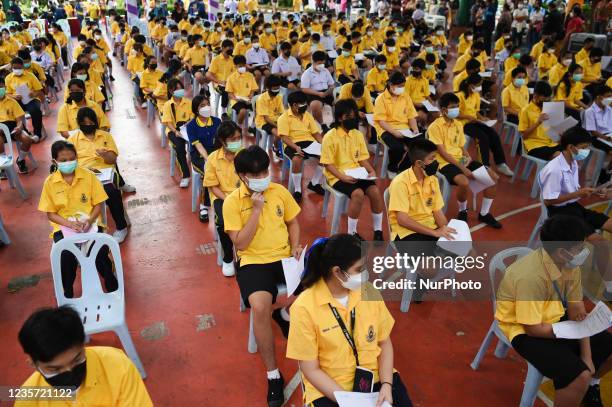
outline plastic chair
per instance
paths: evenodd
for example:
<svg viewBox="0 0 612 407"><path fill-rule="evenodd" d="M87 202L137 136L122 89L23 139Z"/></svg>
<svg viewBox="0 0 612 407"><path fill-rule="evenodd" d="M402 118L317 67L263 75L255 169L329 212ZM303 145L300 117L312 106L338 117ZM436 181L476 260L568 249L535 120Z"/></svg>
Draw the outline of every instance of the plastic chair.
<svg viewBox="0 0 612 407"><path fill-rule="evenodd" d="M339 228L340 220L342 214L347 212L348 206L350 200L348 196L334 189L324 179L323 186L325 192L323 200L321 217L325 218L327 214L330 197L334 196L334 203L331 222L330 235L336 234Z"/></svg>
<svg viewBox="0 0 612 407"><path fill-rule="evenodd" d="M511 343L499 327L496 319L494 319L473 361L470 365L473 370L477 370L489 347L495 336L499 339L495 352L495 356L499 358L505 358L510 347ZM489 265L489 274L492 293L491 294L493 313L495 314L496 299L495 280L495 276L497 271L505 272L506 268L505 260L514 257L520 258L532 252L531 248L523 247L516 247L503 250L494 256ZM534 367L528 362L528 369L520 403L520 407L532 407L537 396L538 390L543 379L543 375Z"/></svg>
<svg viewBox="0 0 612 407"><path fill-rule="evenodd" d="M518 154L518 148L520 139L517 125L504 119L501 130L500 137L506 144L511 142L511 146L510 151L512 158Z"/></svg>
<svg viewBox="0 0 612 407"><path fill-rule="evenodd" d="M580 168L586 172L592 159L594 158L595 162L591 178L588 180L592 187L596 187L599 179L600 174L603 169L605 165L606 154L605 152L594 147L590 146L589 148L591 152L587 158L584 161Z"/></svg>
<svg viewBox="0 0 612 407"><path fill-rule="evenodd" d="M161 148L166 148L166 147L168 144L168 138L166 134L166 126L163 124L162 123L160 128L161 136Z"/></svg>
<svg viewBox="0 0 612 407"><path fill-rule="evenodd" d="M381 146L383 150L383 157L381 167L380 178L387 178L388 173L388 169L389 157L388 148L384 142L380 138L376 145L373 162L374 165L376 165L376 162L379 155Z"/></svg>
<svg viewBox="0 0 612 407"><path fill-rule="evenodd" d="M5 149L5 155L0 156L0 171L4 171L7 177L10 187L14 189L16 188L24 201L28 197L20 181L16 170L15 169L15 157L10 132L7 126L1 123L0 124L0 131L2 131L6 140Z"/></svg>
<svg viewBox="0 0 612 407"><path fill-rule="evenodd" d="M202 174L191 165L192 178L191 185L191 209L192 213L196 212L198 206L199 198L201 194L202 190Z"/></svg>
<svg viewBox="0 0 612 407"><path fill-rule="evenodd" d="M26 154L26 158L28 158L30 162L32 170L38 168L38 164L36 160L33 155L31 150L29 150ZM16 139L16 144L18 151L21 150L21 142L17 140Z"/></svg>
<svg viewBox="0 0 612 407"><path fill-rule="evenodd" d="M520 180L527 181L529 174L534 166L536 167L536 172L530 195L532 198L536 198L538 192L539 186L537 179L539 174L541 170L547 163L547 161L528 155L524 146L522 143L522 137L520 133L517 133L517 138L519 138L522 147L521 154L519 158L515 167L515 171L511 182L514 183L520 171L520 166L524 161L524 166L523 173Z"/></svg>
<svg viewBox="0 0 612 407"><path fill-rule="evenodd" d="M0 214L0 242L1 242L6 245L10 244L11 242L3 222Z"/></svg>
<svg viewBox="0 0 612 407"><path fill-rule="evenodd" d="M147 127L150 127L155 117L155 111L156 113L155 106L151 99L147 98Z"/></svg>
<svg viewBox="0 0 612 407"><path fill-rule="evenodd" d="M537 240L538 234L540 229L548 217L548 211L544 202L544 199L541 191L540 194L541 213L530 235L527 245L530 248L535 249L535 243ZM541 183L539 175L537 181L541 190Z"/></svg>
<svg viewBox="0 0 612 407"><path fill-rule="evenodd" d="M438 172L437 171L436 176L440 184L440 188L443 199L445 209L446 208L448 208L448 202L450 197L451 187L450 183L448 181L445 176Z"/></svg>
<svg viewBox="0 0 612 407"><path fill-rule="evenodd" d="M221 95L215 89L212 83L210 83L209 86L209 90L211 97L211 101L214 97L215 100L214 105L214 115L218 117L220 117L222 112L220 111L221 107Z"/></svg>
<svg viewBox="0 0 612 407"><path fill-rule="evenodd" d="M249 322L249 335L248 339L247 348L249 353L257 353L257 345L254 333L253 326L253 313L250 309ZM287 289L284 284L278 284L277 287L278 295L277 293L277 298L282 295L286 295ZM246 310L246 306L243 301L241 296L240 299L240 311L243 312Z"/></svg>
<svg viewBox="0 0 612 407"><path fill-rule="evenodd" d="M121 341L126 353L138 369L142 378L146 378L146 373L134 345L127 326L125 314L124 278L119 244L109 235L101 233L86 233L65 238L53 244L51 250L51 262L55 293L58 306L68 305L74 308L82 318L86 336L102 332L114 331ZM66 298L63 291L61 271L61 254L65 251L69 251L74 255L80 265L82 286L82 296L78 298ZM118 285L117 291L107 293L103 292L95 262L97 254L103 246L108 246L113 259ZM92 244L89 254L83 253L77 242L86 239Z"/></svg>

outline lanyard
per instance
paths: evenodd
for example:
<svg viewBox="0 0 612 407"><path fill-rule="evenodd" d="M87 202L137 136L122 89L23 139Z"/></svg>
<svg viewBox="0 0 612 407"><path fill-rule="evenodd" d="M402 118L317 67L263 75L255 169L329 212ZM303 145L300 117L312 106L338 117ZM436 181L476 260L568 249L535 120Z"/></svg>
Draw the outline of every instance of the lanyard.
<svg viewBox="0 0 612 407"><path fill-rule="evenodd" d="M552 281L553 287L554 287L556 292L560 299L565 310L567 310L568 303L567 298L566 296L561 294L559 287L556 281Z"/></svg>
<svg viewBox="0 0 612 407"><path fill-rule="evenodd" d="M330 304L328 304L334 316L343 332L344 336L351 347L356 361L356 365L359 366L359 360L358 353L352 334L348 332L348 330L344 322L338 312L336 308ZM350 313L351 321L351 332L354 332L355 320L355 308L353 308Z"/></svg>

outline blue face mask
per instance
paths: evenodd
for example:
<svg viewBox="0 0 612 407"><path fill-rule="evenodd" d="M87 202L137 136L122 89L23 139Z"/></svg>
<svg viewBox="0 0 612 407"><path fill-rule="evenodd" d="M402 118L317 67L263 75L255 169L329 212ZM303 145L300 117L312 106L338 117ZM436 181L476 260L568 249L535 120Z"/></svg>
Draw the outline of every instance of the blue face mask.
<svg viewBox="0 0 612 407"><path fill-rule="evenodd" d="M577 82L580 82L582 80L583 76L582 74L574 74L572 77L573 80Z"/></svg>
<svg viewBox="0 0 612 407"><path fill-rule="evenodd" d="M578 152L576 153L572 153L572 156L575 160L580 161L585 159L589 156L590 152L590 150L588 149L578 149Z"/></svg>
<svg viewBox="0 0 612 407"><path fill-rule="evenodd" d="M248 185L249 189L255 192L263 192L268 188L271 181L271 178L269 174L268 176L267 176L263 178L247 178L248 182Z"/></svg>
<svg viewBox="0 0 612 407"><path fill-rule="evenodd" d="M173 92L173 96L179 98L183 98L185 94L185 90L183 89L178 89Z"/></svg>
<svg viewBox="0 0 612 407"><path fill-rule="evenodd" d="M526 82L527 81L523 78L516 78L514 82L515 86L520 87L524 86Z"/></svg>
<svg viewBox="0 0 612 407"><path fill-rule="evenodd" d="M457 106L456 108L452 108L448 109L447 117L451 119L456 119L459 115L459 109Z"/></svg>
<svg viewBox="0 0 612 407"><path fill-rule="evenodd" d="M74 160L73 161L59 162L57 163L57 167L60 172L64 174L73 174L77 166L77 162L78 161Z"/></svg>
<svg viewBox="0 0 612 407"><path fill-rule="evenodd" d="M227 142L226 147L227 150L234 153L240 150L242 146L242 142L240 139L239 141Z"/></svg>
<svg viewBox="0 0 612 407"><path fill-rule="evenodd" d="M6 87L0 87L0 98L1 98L5 97L6 93Z"/></svg>

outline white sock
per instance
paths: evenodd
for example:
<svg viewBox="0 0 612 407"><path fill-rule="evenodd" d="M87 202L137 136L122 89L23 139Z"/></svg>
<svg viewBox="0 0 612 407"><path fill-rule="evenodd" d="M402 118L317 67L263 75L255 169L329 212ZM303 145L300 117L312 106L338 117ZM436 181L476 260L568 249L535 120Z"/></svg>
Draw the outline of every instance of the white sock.
<svg viewBox="0 0 612 407"><path fill-rule="evenodd" d="M294 187L294 191L297 192L301 192L301 184L302 174L300 173L291 173L291 176L293 181Z"/></svg>
<svg viewBox="0 0 612 407"><path fill-rule="evenodd" d="M493 199L489 198L483 198L481 206L480 214L483 216L489 213L491 207L493 202Z"/></svg>
<svg viewBox="0 0 612 407"><path fill-rule="evenodd" d="M382 231L382 222L383 216L382 212L380 213L372 213L372 215L373 229L376 231Z"/></svg>
<svg viewBox="0 0 612 407"><path fill-rule="evenodd" d="M280 372L278 369L273 369L275 370L269 371L267 373L267 378L270 379L281 379Z"/></svg>
<svg viewBox="0 0 612 407"><path fill-rule="evenodd" d="M590 382L590 386L599 385L600 383L600 378L597 378L593 377Z"/></svg>
<svg viewBox="0 0 612 407"><path fill-rule="evenodd" d="M202 204L201 203L199 207L200 211L204 210L208 210L208 207Z"/></svg>
<svg viewBox="0 0 612 407"><path fill-rule="evenodd" d="M321 183L322 177L323 176L322 167L318 165L317 165L315 169L315 172L311 180L312 185L317 185Z"/></svg>
<svg viewBox="0 0 612 407"><path fill-rule="evenodd" d="M467 201L460 202L460 200L458 203L459 207L459 211L463 211L467 210Z"/></svg>
<svg viewBox="0 0 612 407"><path fill-rule="evenodd" d="M358 219L355 219L348 217L348 234L355 234L357 230Z"/></svg>
<svg viewBox="0 0 612 407"><path fill-rule="evenodd" d="M290 321L290 315L287 311L287 309L286 307L282 307L280 311L281 317L286 321Z"/></svg>
<svg viewBox="0 0 612 407"><path fill-rule="evenodd" d="M24 160L27 155L27 152L22 150L20 150L19 149L18 154L19 161Z"/></svg>

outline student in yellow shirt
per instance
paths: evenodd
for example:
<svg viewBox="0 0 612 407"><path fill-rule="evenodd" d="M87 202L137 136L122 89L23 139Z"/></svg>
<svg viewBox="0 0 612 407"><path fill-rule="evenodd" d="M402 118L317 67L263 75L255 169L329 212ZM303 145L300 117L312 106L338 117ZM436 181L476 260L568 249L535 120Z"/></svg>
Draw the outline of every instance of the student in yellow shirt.
<svg viewBox="0 0 612 407"><path fill-rule="evenodd" d="M394 72L389 79L387 85L386 90L377 97L375 102L373 119L378 137L382 140L389 150L389 158L388 171L392 173L397 173L402 171L410 166L409 158L406 153L410 143L411 138L403 135L402 131L410 130L415 136L419 131L416 120L417 114L410 96L405 90L405 86L406 78L399 72Z"/></svg>
<svg viewBox="0 0 612 407"><path fill-rule="evenodd" d="M453 79L453 91L458 93L460 84L472 74L481 72L481 63L476 59L471 59L467 61L465 66L465 70L457 75Z"/></svg>
<svg viewBox="0 0 612 407"><path fill-rule="evenodd" d="M469 49L472 45L473 37L473 33L471 29L467 29L464 33L459 36L459 42L457 48L457 54L459 55L463 55L467 49Z"/></svg>
<svg viewBox="0 0 612 407"><path fill-rule="evenodd" d="M588 58L591 51L595 44L595 38L593 37L588 37L584 40L583 47L576 53L575 57L575 61L578 63L582 62L583 60Z"/></svg>
<svg viewBox="0 0 612 407"><path fill-rule="evenodd" d="M222 53L216 56L212 59L211 64L205 76L206 80L213 82L215 89L221 96L221 105L224 111L226 109L229 101L229 97L226 88L226 84L227 78L236 70L232 57L234 45L232 41L228 40L224 40L221 45L221 49Z"/></svg>
<svg viewBox="0 0 612 407"><path fill-rule="evenodd" d="M99 222L102 204L108 197L101 183L93 172L77 165L77 152L74 145L64 140L58 140L51 145L52 162L51 173L44 182L38 206L38 210L45 213L53 229L51 236L55 243L65 237L60 227L80 233L89 231L94 223ZM107 246L103 246L98 253L96 259L96 264L98 271L102 277L107 292L117 291L118 283L113 271L113 266L109 257L109 250ZM73 285L75 280L78 263L76 258L72 253L64 252L61 257L62 284L65 298L70 298L74 296ZM103 233L105 225L100 224L96 226L98 232ZM54 379L50 382L44 381L51 385L58 383ZM35 382L39 382L43 379L39 377ZM81 382L72 384L77 385Z"/></svg>
<svg viewBox="0 0 612 407"><path fill-rule="evenodd" d="M34 139L35 143L42 139L42 130L43 126L42 119L41 101L44 96L42 91L43 86L33 74L24 71L24 64L22 59L17 57L11 60L11 73L6 76L5 81L7 94L18 102L22 109L29 113L31 117L33 127ZM25 103L24 97L30 98L29 102ZM28 95L23 94L23 89L27 89Z"/></svg>
<svg viewBox="0 0 612 407"><path fill-rule="evenodd" d="M302 282L305 289L291 307L291 324L287 346L287 358L298 360L304 386L304 395L302 404L310 406L337 406L334 391L356 391L355 382L359 382L355 376L358 366L372 372L372 383L363 384L369 391L371 387L379 394L376 405L392 405L398 407L407 407L412 405L405 386L399 374L393 370L393 347L390 336L394 321L381 297L367 281L367 273L359 239L346 234L338 234L327 238L318 238L308 252L306 266L308 271ZM320 335L319 332L335 332L333 335Z"/></svg>
<svg viewBox="0 0 612 407"><path fill-rule="evenodd" d="M591 49L588 58L583 59L582 61L577 63L583 68L583 81L586 85L586 89L590 94L594 94L594 90L598 83L603 80L601 70L601 60L603 56L603 51L600 47L595 47Z"/></svg>
<svg viewBox="0 0 612 407"><path fill-rule="evenodd" d="M186 141L180 135L180 127L184 125L193 118L192 104L190 99L185 97L185 93L184 86L180 80L173 78L168 81L167 88L168 101L164 105L162 112L161 119L162 124L166 126L168 137L176 153L177 161L181 169L182 177L179 186L182 188L187 188L191 177L191 172L187 162L186 151Z"/></svg>
<svg viewBox="0 0 612 407"><path fill-rule="evenodd" d="M267 372L268 386L268 406L280 406L284 401L283 391L284 380L277 366L274 348L274 336L271 325L273 320L280 326L284 336L288 336L289 326L287 310L277 309L273 311L273 305L276 301L278 284L285 284L281 259L292 256L298 259L302 251L300 244L300 228L297 217L301 208L282 185L270 182L269 156L261 147L254 145L238 151L234 159L234 167L242 183L239 188L227 195L223 204L223 215L225 230L234 244L238 261L236 278L244 304L252 309L254 334L259 353L264 363Z"/></svg>
<svg viewBox="0 0 612 407"><path fill-rule="evenodd" d="M150 98L158 84L163 73L158 67L157 59L153 56L146 56L145 61L144 69L140 79L140 87L146 99Z"/></svg>
<svg viewBox="0 0 612 407"><path fill-rule="evenodd" d="M474 178L473 172L482 167L483 164L471 158L469 153L465 147L465 136L462 124L458 119L460 115L459 104L461 99L452 93L447 93L441 96L439 103L442 116L434 121L428 128L428 137L437 147L437 160L440 164L439 172L447 179L450 184L457 186L457 196L459 211L457 219L467 222L468 218L467 205L467 197L469 186L469 180ZM490 212L491 207L496 194L497 185L493 185L485 189L478 220L496 229L503 227ZM495 181L499 178L493 171L485 167L490 177Z"/></svg>
<svg viewBox="0 0 612 407"><path fill-rule="evenodd" d="M573 61L573 54L567 50L565 53L550 70L548 76L548 81L551 86L557 86L559 83L562 77L567 71L568 68Z"/></svg>
<svg viewBox="0 0 612 407"><path fill-rule="evenodd" d="M237 116L236 121L241 127L243 132L243 136L248 136L248 124L245 122L248 117L247 115L249 110L253 110L251 101L254 94L259 88L252 73L247 71L246 63L246 59L244 55L238 55L233 58L233 62L237 70L228 76L225 89L229 96L231 105Z"/></svg>
<svg viewBox="0 0 612 407"><path fill-rule="evenodd" d="M524 68L528 74L528 84L533 86L533 82L529 79L529 73L532 69L533 59L528 55L522 55L519 60L519 64L515 66L509 71L505 71L503 83L503 87L511 85L512 80L511 73L514 68L520 66Z"/></svg>
<svg viewBox="0 0 612 407"><path fill-rule="evenodd" d="M60 109L57 116L57 122L56 131L67 139L79 129L79 125L77 119L78 112L80 108L87 107L92 109L96 114L98 126L102 131L110 131L110 124L100 105L86 98L85 94L86 90L85 82L79 79L73 78L68 82L67 89L67 99Z"/></svg>
<svg viewBox="0 0 612 407"><path fill-rule="evenodd" d="M548 119L548 115L542 112L543 103L550 101L553 93L551 86L546 82L540 81L535 84L532 100L526 107L522 109L519 115L519 131L523 138L523 147L528 154L540 159L548 161L559 155L562 148L548 136L542 123Z"/></svg>
<svg viewBox="0 0 612 407"><path fill-rule="evenodd" d="M514 45L511 50L509 55L504 62L504 72L507 74L513 70L513 69L519 65L519 60L521 57L521 50L520 46L518 46Z"/></svg>
<svg viewBox="0 0 612 407"><path fill-rule="evenodd" d="M604 376L612 366L610 355L612 338L607 330L583 339L564 339L556 338L552 325L563 320L582 321L587 315L583 300L583 291L581 283L581 273L588 273L585 262L591 251L584 243L587 233L582 220L576 216L556 215L547 219L540 230L540 238L543 247L532 252L517 260L507 268L497 291L495 318L500 328L517 352L541 373L553 381L555 404L568 406L589 405L593 406L602 405L598 379Z"/></svg>
<svg viewBox="0 0 612 407"><path fill-rule="evenodd" d="M539 56L537 60L538 76L538 80L547 80L550 69L557 63L556 51L556 47L553 41L545 45L544 52Z"/></svg>
<svg viewBox="0 0 612 407"><path fill-rule="evenodd" d="M25 158L30 149L33 140L23 131L23 118L25 113L17 101L12 98L7 96L5 82L5 78L0 75L0 123L6 125L10 133L12 140L20 142L20 147L18 153L17 165L19 174L27 174L29 170L25 162ZM0 132L0 154L4 154L4 146L6 142L4 133Z"/></svg>
<svg viewBox="0 0 612 407"><path fill-rule="evenodd" d="M194 76L197 81L201 84L205 83L205 72L209 51L204 40L200 34L195 34L192 38L194 43L193 47L187 49L182 59L183 62Z"/></svg>
<svg viewBox="0 0 612 407"><path fill-rule="evenodd" d="M458 58L452 70L453 74L457 74L461 72L465 69L466 63L471 59L476 59L480 62L481 66L480 71L484 72L485 68L486 58L486 53L484 51L484 44L482 41L478 41L473 44L473 46ZM483 59L483 52L485 57Z"/></svg>
<svg viewBox="0 0 612 407"><path fill-rule="evenodd" d="M68 138L68 142L74 145L77 153L77 159L79 167L88 169L94 172L98 172L103 169L111 168L115 168L117 164L118 150L113 138L110 134L105 131L99 129L98 119L95 111L88 107L83 107L78 110L77 119L79 130ZM115 184L119 180L115 179L110 183L103 184L104 191L108 197L106 203L110 211L117 229L112 236L118 243L122 243L128 235L128 226L121 194L121 192Z"/></svg>
<svg viewBox="0 0 612 407"><path fill-rule="evenodd" d="M360 124L366 128L366 139L371 145L376 145L377 141L377 137L375 129L370 125L365 114L373 114L374 109L374 105L371 98L366 91L363 81L357 80L351 83L348 83L342 86L337 100L350 99L354 100L357 105Z"/></svg>
<svg viewBox="0 0 612 407"><path fill-rule="evenodd" d="M69 66L68 54L68 50L67 46L68 42L68 39L65 34L57 23L53 23L50 28L49 31L57 43L60 47L62 60L64 66L67 67Z"/></svg>
<svg viewBox="0 0 612 407"><path fill-rule="evenodd" d="M337 126L325 134L323 139L320 162L325 168L325 176L329 185L336 190L349 197L348 216L348 233L363 240L357 232L358 219L366 196L370 201L371 213L374 232L372 241L383 241L382 225L383 209L384 204L380 191L375 183L376 173L369 161L369 154L363 134L358 130L359 118L357 105L353 99L344 99L337 102L334 107L334 116ZM347 170L359 168L364 167L371 179L358 179L346 174Z"/></svg>
<svg viewBox="0 0 612 407"><path fill-rule="evenodd" d="M366 77L366 86L369 93L372 98L376 98L380 93L384 92L387 85L388 79L388 73L386 65L387 59L384 55L380 54L375 57L375 65L368 73Z"/></svg>
<svg viewBox="0 0 612 407"><path fill-rule="evenodd" d="M40 309L30 315L21 327L18 336L21 347L35 370L22 386L48 389L52 387L67 386L77 389L74 401L54 401L53 404L58 406L72 403L86 405L115 405L123 403L134 406L149 407L154 406L138 371L130 359L119 349L100 346L85 347L85 334L81 316L72 306L67 305L57 308L48 308ZM16 401L15 407L42 407L50 403L47 399L39 401ZM62 256L73 256L67 250ZM108 247L101 248L108 253ZM73 257L76 270L76 259ZM83 178L75 181L82 182ZM112 371L112 375L105 374Z"/></svg>
<svg viewBox="0 0 612 407"><path fill-rule="evenodd" d="M406 82L406 90L416 107L421 107L423 102L428 99L431 102L430 96L429 81L422 75L426 65L424 59L417 58L412 63L410 76L407 77Z"/></svg>
<svg viewBox="0 0 612 407"><path fill-rule="evenodd" d="M581 66L577 64L573 64L568 67L567 71L563 76L557 87L555 101L563 101L565 106L565 114L572 116L575 119L580 122L580 112L588 107L583 101L584 86L582 82L583 74L583 70Z"/></svg>
<svg viewBox="0 0 612 407"><path fill-rule="evenodd" d="M342 53L334 61L336 77L338 82L342 84L353 82L359 78L359 73L353 56L352 55L352 44L347 41L342 46Z"/></svg>
<svg viewBox="0 0 612 407"><path fill-rule="evenodd" d="M256 107L256 112L255 123L257 127L263 130L268 134L272 136L274 142L272 148L275 154L275 159L282 160L282 154L278 147L280 140L277 127L278 119L284 112L283 97L280 93L280 89L282 81L279 76L272 74L267 78L265 83L267 91L260 95L257 100Z"/></svg>
<svg viewBox="0 0 612 407"><path fill-rule="evenodd" d="M519 66L512 71L512 84L504 88L501 95L503 109L506 116L506 120L517 125L518 125L520 112L529 102L529 91L527 87L527 73L525 69Z"/></svg>
<svg viewBox="0 0 612 407"><path fill-rule="evenodd" d="M389 70L395 70L399 65L399 51L396 50L396 43L394 39L390 38L385 41L385 43L381 55L385 56L387 60L386 64Z"/></svg>
<svg viewBox="0 0 612 407"><path fill-rule="evenodd" d="M92 82L89 78L88 70L86 65L77 62L72 65L71 71L71 79L80 79L85 83L86 91L85 98L97 104L103 104L105 100L104 96L97 85ZM66 101L70 91L66 88L64 94L64 101Z"/></svg>

